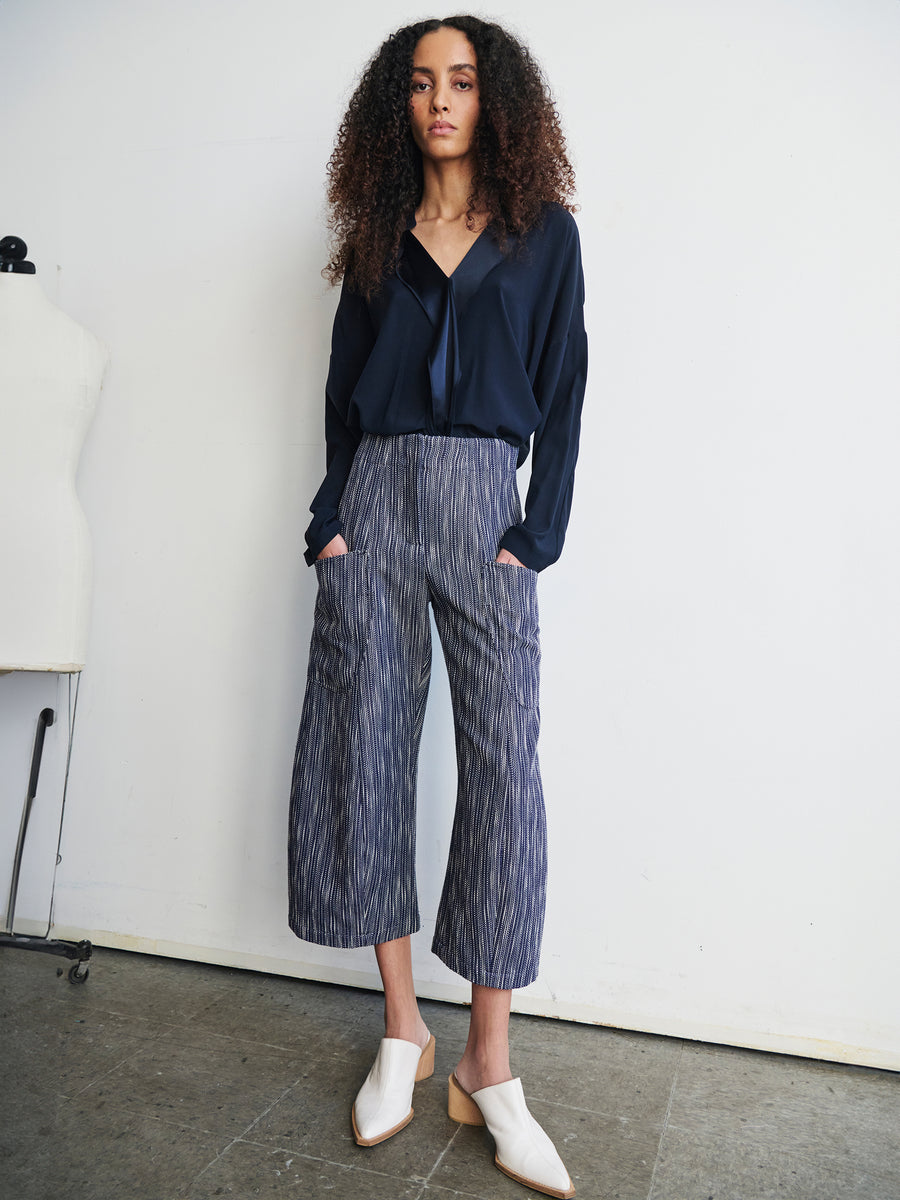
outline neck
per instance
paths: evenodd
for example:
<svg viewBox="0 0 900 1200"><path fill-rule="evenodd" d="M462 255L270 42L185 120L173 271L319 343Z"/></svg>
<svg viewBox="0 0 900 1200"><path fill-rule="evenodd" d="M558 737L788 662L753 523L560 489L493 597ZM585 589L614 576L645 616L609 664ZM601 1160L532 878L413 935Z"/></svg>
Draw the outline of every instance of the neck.
<svg viewBox="0 0 900 1200"><path fill-rule="evenodd" d="M456 160L449 162L437 162L426 158L423 163L424 184L422 198L418 208L419 220L454 221L467 212L473 181L473 170L471 162L467 159Z"/></svg>
<svg viewBox="0 0 900 1200"><path fill-rule="evenodd" d="M40 307L52 307L46 297L36 275L0 272L0 304L9 311L22 310Z"/></svg>

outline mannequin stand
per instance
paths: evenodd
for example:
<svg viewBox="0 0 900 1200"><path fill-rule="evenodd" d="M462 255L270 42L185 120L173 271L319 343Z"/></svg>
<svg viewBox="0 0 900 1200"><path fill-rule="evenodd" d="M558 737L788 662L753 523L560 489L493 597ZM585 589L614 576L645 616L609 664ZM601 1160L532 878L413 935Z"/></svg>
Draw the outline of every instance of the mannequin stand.
<svg viewBox="0 0 900 1200"><path fill-rule="evenodd" d="M7 912L8 931L0 932L0 946L48 953L75 960L69 970L68 976L70 983L85 983L90 970L86 964L92 956L92 943L86 940L73 942L50 938L16 934L14 930L16 898L28 824L38 785L46 728L53 724L55 717L52 709L44 708L39 715L32 756L28 788L22 814L13 868ZM66 785L68 778L68 762L71 754L78 689L80 678L80 672L76 683L75 700L70 723L67 756ZM57 864L59 860L59 846L61 842L66 788L64 785L57 850ZM64 968L59 968L57 974L61 975Z"/></svg>

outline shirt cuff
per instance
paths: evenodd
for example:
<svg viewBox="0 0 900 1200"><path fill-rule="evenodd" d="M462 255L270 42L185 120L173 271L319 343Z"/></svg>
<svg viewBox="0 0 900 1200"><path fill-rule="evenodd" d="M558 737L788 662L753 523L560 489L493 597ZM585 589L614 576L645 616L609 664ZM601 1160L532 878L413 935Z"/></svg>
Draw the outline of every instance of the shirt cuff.
<svg viewBox="0 0 900 1200"><path fill-rule="evenodd" d="M312 566L325 546L336 536L343 533L343 528L340 519L336 516L324 521L320 526L315 520L306 534L308 548L304 553L304 558L308 566Z"/></svg>
<svg viewBox="0 0 900 1200"><path fill-rule="evenodd" d="M541 571L555 559L547 559L534 544L534 540L522 524L513 526L504 533L499 542L499 548L505 549L515 556L524 565L537 572Z"/></svg>

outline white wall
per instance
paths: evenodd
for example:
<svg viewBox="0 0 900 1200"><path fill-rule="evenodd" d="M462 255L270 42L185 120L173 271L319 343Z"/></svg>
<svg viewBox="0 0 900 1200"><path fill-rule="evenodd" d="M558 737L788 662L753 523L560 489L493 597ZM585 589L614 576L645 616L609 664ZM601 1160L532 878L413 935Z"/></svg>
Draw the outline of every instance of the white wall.
<svg viewBox="0 0 900 1200"><path fill-rule="evenodd" d="M522 1010L900 1068L899 967L890 932L897 906L900 547L900 354L900 164L900 8L890 0L685 0L677 5L646 0L523 0L490 11L525 34L553 81L579 172L592 361L573 518L564 559L541 577L544 660L542 760L551 826L551 896L541 979L514 999ZM125 5L106 0L7 0L0 4L1 230L27 239L48 295L111 346L113 358L78 480L96 554L93 634L82 686L55 912L60 936L373 985L372 952L334 952L299 943L285 926L285 820L315 581L300 559L307 506L323 470L322 391L334 295L321 283L323 167L355 71L388 30L426 13L395 2L310 8L283 0L169 0ZM462 1000L465 986L428 953L453 800L453 758L445 680L438 671L422 754L420 867L425 925L416 942L421 993ZM0 679L0 719L13 702Z"/></svg>

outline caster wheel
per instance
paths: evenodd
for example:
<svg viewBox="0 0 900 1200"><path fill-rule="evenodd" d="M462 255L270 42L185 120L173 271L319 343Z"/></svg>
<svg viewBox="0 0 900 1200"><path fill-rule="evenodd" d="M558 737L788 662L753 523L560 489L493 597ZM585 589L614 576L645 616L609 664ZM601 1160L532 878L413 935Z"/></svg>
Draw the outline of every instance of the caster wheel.
<svg viewBox="0 0 900 1200"><path fill-rule="evenodd" d="M87 979L89 975L89 967L79 962L72 965L68 973L68 979L71 984L83 984Z"/></svg>

